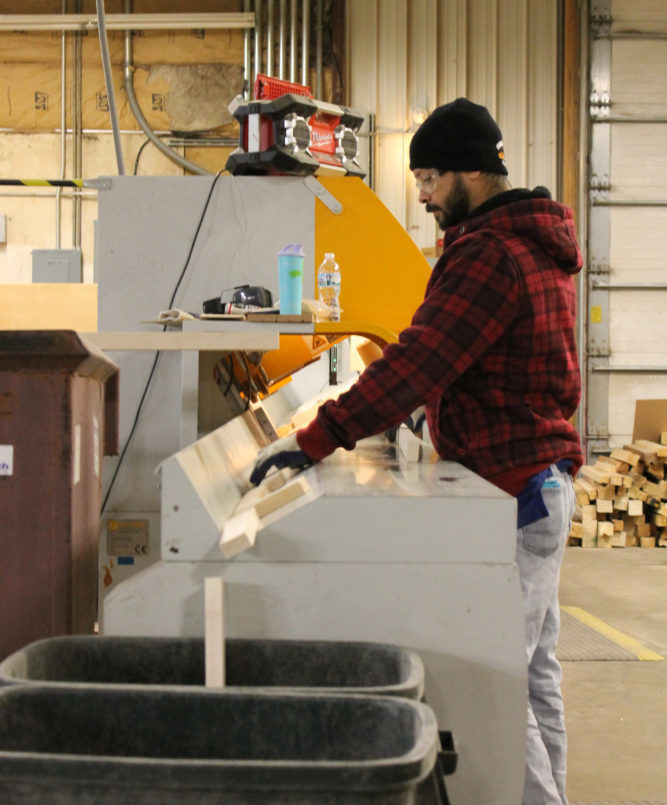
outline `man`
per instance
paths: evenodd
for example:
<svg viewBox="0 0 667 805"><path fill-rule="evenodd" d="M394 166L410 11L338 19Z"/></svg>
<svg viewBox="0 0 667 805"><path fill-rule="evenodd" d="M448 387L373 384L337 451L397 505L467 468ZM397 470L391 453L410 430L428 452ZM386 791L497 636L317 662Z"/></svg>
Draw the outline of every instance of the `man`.
<svg viewBox="0 0 667 805"><path fill-rule="evenodd" d="M420 405L424 405L431 440L441 458L458 461L518 499L517 558L524 601L529 687L525 805L565 805L566 738L560 689L561 670L555 656L559 628L558 587L560 565L574 507L571 477L583 462L579 438L569 421L580 398L580 379L575 347L575 296L572 276L580 270L582 262L570 210L551 199L547 189L510 189L500 129L485 108L462 98L436 109L412 137L409 162L419 189L419 198L444 230L445 251L436 265L412 322L344 395L321 406L315 419L305 428L263 450L252 480L257 483L271 466L302 466L321 460L339 447L352 450L357 440L395 427Z"/></svg>

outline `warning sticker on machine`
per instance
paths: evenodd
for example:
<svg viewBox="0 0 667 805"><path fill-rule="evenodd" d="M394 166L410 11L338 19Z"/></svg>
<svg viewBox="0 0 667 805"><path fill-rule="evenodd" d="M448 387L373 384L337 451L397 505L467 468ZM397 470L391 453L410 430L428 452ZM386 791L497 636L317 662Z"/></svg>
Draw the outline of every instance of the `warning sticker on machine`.
<svg viewBox="0 0 667 805"><path fill-rule="evenodd" d="M116 520L112 519L107 522L107 556L127 556L136 557L149 555L149 520Z"/></svg>

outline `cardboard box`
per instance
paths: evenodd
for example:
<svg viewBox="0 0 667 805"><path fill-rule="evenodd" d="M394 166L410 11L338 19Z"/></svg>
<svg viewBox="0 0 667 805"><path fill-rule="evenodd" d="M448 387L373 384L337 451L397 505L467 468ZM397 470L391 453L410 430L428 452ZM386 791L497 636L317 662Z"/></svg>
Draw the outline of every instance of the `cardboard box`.
<svg viewBox="0 0 667 805"><path fill-rule="evenodd" d="M659 399L655 400L637 400L635 410L633 433L633 443L639 439L643 439L655 442L660 442L662 432L667 431L667 399Z"/></svg>

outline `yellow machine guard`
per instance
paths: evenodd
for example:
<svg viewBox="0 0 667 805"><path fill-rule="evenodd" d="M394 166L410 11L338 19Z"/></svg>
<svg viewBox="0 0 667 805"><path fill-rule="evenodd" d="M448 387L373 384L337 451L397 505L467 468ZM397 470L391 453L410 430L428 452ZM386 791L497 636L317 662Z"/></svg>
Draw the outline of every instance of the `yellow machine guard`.
<svg viewBox="0 0 667 805"><path fill-rule="evenodd" d="M410 324L412 315L422 300L431 269L424 256L405 230L379 199L358 177L319 177L320 182L342 204L343 212L336 214L318 200L315 204L315 273L326 252L333 252L341 268L341 322L316 322L314 336L280 335L280 349L264 354L261 363L259 389L269 392L291 374L314 360L333 345L350 335L362 335L380 346L397 341L399 332Z"/></svg>

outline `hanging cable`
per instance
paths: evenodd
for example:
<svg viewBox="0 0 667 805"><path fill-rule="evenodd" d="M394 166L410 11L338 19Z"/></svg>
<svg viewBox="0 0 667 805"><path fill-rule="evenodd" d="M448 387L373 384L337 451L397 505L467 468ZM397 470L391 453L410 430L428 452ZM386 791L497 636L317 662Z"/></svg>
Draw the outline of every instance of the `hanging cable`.
<svg viewBox="0 0 667 805"><path fill-rule="evenodd" d="M120 469L139 422L141 412L149 390L161 353L157 351L137 408L130 432L126 440L115 468L101 508L101 515L105 510ZM190 263L195 246L216 184L223 171L221 170L215 176L210 188L197 226L191 243L185 263L169 300L168 309L172 308L178 291ZM163 333L167 328L166 324L163 328Z"/></svg>

